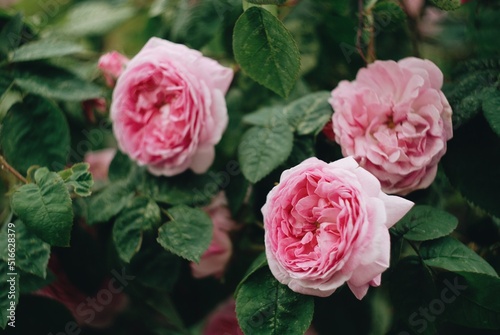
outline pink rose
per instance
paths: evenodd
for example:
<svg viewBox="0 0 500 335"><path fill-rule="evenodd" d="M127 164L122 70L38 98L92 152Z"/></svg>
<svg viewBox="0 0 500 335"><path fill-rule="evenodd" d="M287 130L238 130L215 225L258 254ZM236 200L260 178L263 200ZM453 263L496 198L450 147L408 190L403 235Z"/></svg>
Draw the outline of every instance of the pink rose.
<svg viewBox="0 0 500 335"><path fill-rule="evenodd" d="M230 231L235 229L236 223L232 220L230 211L227 205L227 201L223 191L213 199L211 204L203 209L208 213L212 220L213 224L213 237L210 245L208 249L202 256L198 264L193 262L190 264L193 276L196 278L201 278L213 275L217 278L221 277L229 261L232 254L232 243L229 234Z"/></svg>
<svg viewBox="0 0 500 335"><path fill-rule="evenodd" d="M313 157L282 173L279 184L272 189L262 210L264 218L266 257L271 270L278 281L289 286L295 292L323 297L331 295L335 290L346 282L358 300L366 296L369 286L380 286L381 274L389 267L390 247L390 239L388 229L407 213L413 205L411 201L395 196L390 196L383 193L379 182L374 176L364 169L351 157L344 158L328 164Z"/></svg>
<svg viewBox="0 0 500 335"><path fill-rule="evenodd" d="M203 173L210 167L214 158L214 146L219 142L228 122L227 110L224 96L228 89L233 77L233 71L204 56L200 52L190 49L185 46L157 38L151 38L143 48L129 63L126 69L118 79L113 95L111 114L114 132L120 149L141 165L147 165L151 174L173 176L189 169L197 173Z"/></svg>
<svg viewBox="0 0 500 335"><path fill-rule="evenodd" d="M333 90L330 102L334 110L332 119L336 142L340 144L344 156L353 156L359 164L377 177L381 181L383 192L404 195L412 191L428 187L434 180L437 169L437 164L446 151L446 143L452 136L451 108L441 89L443 82L443 74L435 64L430 61L414 58L406 58L398 62L390 61L378 61L359 71L355 80L351 82L343 81Z"/></svg>
<svg viewBox="0 0 500 335"><path fill-rule="evenodd" d="M219 306L208 318L208 320L203 330L202 335L244 335L238 323L236 312L235 300L231 298ZM311 326L304 335L317 335L317 333Z"/></svg>
<svg viewBox="0 0 500 335"><path fill-rule="evenodd" d="M98 68L102 71L106 81L106 84L110 87L114 87L117 79L122 73L130 59L116 51L112 51L101 56L98 62Z"/></svg>
<svg viewBox="0 0 500 335"><path fill-rule="evenodd" d="M119 289L123 290L123 287L116 287L120 284L117 280L107 278L103 283L101 288L94 297L89 296L75 286L62 268L58 258L53 254L49 261L49 268L55 274L56 278L52 283L35 292L35 295L49 298L57 301L64 305L71 313L80 326L87 326L95 328L105 328L109 326L113 323L116 316L125 309L128 303L128 297L120 291L115 293ZM98 293L102 291L107 291L106 296ZM94 301L93 305L89 304L89 299ZM105 296L106 300L99 298L95 297Z"/></svg>
<svg viewBox="0 0 500 335"><path fill-rule="evenodd" d="M110 148L86 153L83 161L90 164L89 170L92 174L94 180L104 181L108 179L108 173L109 167L116 153L116 149Z"/></svg>

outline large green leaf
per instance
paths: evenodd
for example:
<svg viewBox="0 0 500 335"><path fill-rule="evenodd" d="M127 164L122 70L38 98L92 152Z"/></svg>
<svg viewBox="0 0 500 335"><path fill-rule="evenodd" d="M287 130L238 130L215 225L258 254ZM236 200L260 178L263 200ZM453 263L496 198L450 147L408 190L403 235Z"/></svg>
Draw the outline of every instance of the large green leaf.
<svg viewBox="0 0 500 335"><path fill-rule="evenodd" d="M236 300L236 311L240 327L246 335L278 335L282 334L293 335L303 335L309 327L314 313L314 300L312 296L295 293L286 286L278 282L271 273L268 268L263 268L253 273L240 287Z"/></svg>
<svg viewBox="0 0 500 335"><path fill-rule="evenodd" d="M5 328L8 322L13 321L7 317L11 315L11 311L9 309L15 310L17 304L19 300L19 275L8 275L14 272L13 270L8 267L7 263L0 261L0 328ZM12 312L13 316L13 320L15 321L15 312Z"/></svg>
<svg viewBox="0 0 500 335"><path fill-rule="evenodd" d="M1 145L3 149L4 156L11 165L23 174L33 165L46 166L53 169L53 168L66 165L66 157L69 150L70 142L69 128L65 117L55 104L41 97L28 95L23 101L12 106L3 121L0 137Z"/></svg>
<svg viewBox="0 0 500 335"><path fill-rule="evenodd" d="M427 205L419 205L412 208L391 230L392 233L400 237L414 241L422 241L434 239L448 235L457 227L458 221L454 216L446 212Z"/></svg>
<svg viewBox="0 0 500 335"><path fill-rule="evenodd" d="M451 271L460 271L480 273L486 274L492 276L497 276L495 270L482 258L462 243L455 239L450 237L445 237L435 240L423 242L420 247L420 254L424 261L427 265L442 268Z"/></svg>
<svg viewBox="0 0 500 335"><path fill-rule="evenodd" d="M202 255L208 248L212 239L213 225L209 216L200 209L196 209L181 205L168 210L169 215L172 217L172 220L166 223L159 229L158 242L165 249L188 260L198 263Z"/></svg>
<svg viewBox="0 0 500 335"><path fill-rule="evenodd" d="M120 181L111 184L90 198L88 205L88 224L94 224L100 222L106 222L119 213L128 203L134 197L134 191L130 184L126 181Z"/></svg>
<svg viewBox="0 0 500 335"><path fill-rule="evenodd" d="M81 101L100 97L104 94L100 87L90 82L86 81L72 73L61 68L42 63L38 63L23 66L15 72L15 84L24 90L28 92L54 99L69 101Z"/></svg>
<svg viewBox="0 0 500 335"><path fill-rule="evenodd" d="M287 122L287 119L284 113L284 106L269 106L261 108L254 112L247 114L243 117L243 122L250 125L265 127L271 128L276 126Z"/></svg>
<svg viewBox="0 0 500 335"><path fill-rule="evenodd" d="M289 123L296 131L300 135L315 134L319 133L330 119L333 113L332 107L331 107L327 99L331 96L330 92L323 91L325 92L318 92L307 95L293 102L286 107L284 111Z"/></svg>
<svg viewBox="0 0 500 335"><path fill-rule="evenodd" d="M40 277L45 278L47 274L47 267L50 256L50 245L44 242L28 230L22 221L18 220L14 223L5 224L0 231L0 258L6 262L9 260L9 250L8 246L13 240L15 245L15 266L23 271Z"/></svg>
<svg viewBox="0 0 500 335"><path fill-rule="evenodd" d="M288 125L284 124L280 124L273 128L268 128L254 127L249 129L244 135L240 143L238 150L239 161L241 165L241 169L244 175L250 182L255 183L267 175L287 159L291 152L293 147L293 134Z"/></svg>
<svg viewBox="0 0 500 335"><path fill-rule="evenodd" d="M252 263L248 269L244 276L240 281L240 282L237 287L234 294L235 296L238 294L239 290L244 282L254 273L260 269L265 266L267 266L267 260L265 252L262 252Z"/></svg>
<svg viewBox="0 0 500 335"><path fill-rule="evenodd" d="M31 42L23 45L19 48L15 50L11 59L12 62L18 62L38 60L69 55L83 52L85 49L80 45L72 42L54 39L43 39L37 41Z"/></svg>
<svg viewBox="0 0 500 335"><path fill-rule="evenodd" d="M195 204L203 204L209 202L212 198L219 190L221 183L212 172L200 175L188 171L182 174L172 177L158 177L148 174L145 177L144 183L140 186L142 190L156 201L173 205L179 205L184 204L188 205Z"/></svg>
<svg viewBox="0 0 500 335"><path fill-rule="evenodd" d="M468 327L484 329L500 329L500 301L499 297L500 287L500 278L480 273L461 272L447 273L440 274L439 279L441 283L441 299L446 303L443 316L446 319L456 324Z"/></svg>
<svg viewBox="0 0 500 335"><path fill-rule="evenodd" d="M59 172L59 174L63 179L66 185L70 186L74 193L82 197L86 197L92 194L91 190L94 183L92 175L89 171L89 163L76 163L72 167Z"/></svg>
<svg viewBox="0 0 500 335"><path fill-rule="evenodd" d="M298 77L300 66L300 56L298 48L294 41L292 36L280 21L268 11L259 7L251 7L242 14L236 23L234 30L233 41L233 50L236 60L242 68L251 78L280 95L284 97L288 96L294 85Z"/></svg>
<svg viewBox="0 0 500 335"><path fill-rule="evenodd" d="M68 190L61 177L56 172L51 172L46 168L41 168L36 170L34 174L35 184L27 184L20 187L14 192L11 201L12 207L19 218L24 222L28 229L44 241L54 246L69 246L71 230L73 221L73 213L70 196Z"/></svg>
<svg viewBox="0 0 500 335"><path fill-rule="evenodd" d="M141 196L133 199L126 208L124 208L116 220L113 227L113 238L118 254L122 260L129 263L134 254L138 252L141 246L143 234L143 230L149 230L159 223L161 218L160 209L157 204L148 197Z"/></svg>

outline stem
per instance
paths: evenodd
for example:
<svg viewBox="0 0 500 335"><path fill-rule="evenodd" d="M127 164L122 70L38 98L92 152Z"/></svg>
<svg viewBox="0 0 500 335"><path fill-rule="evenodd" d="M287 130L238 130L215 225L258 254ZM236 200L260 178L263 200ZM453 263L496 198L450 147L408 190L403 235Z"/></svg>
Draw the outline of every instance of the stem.
<svg viewBox="0 0 500 335"><path fill-rule="evenodd" d="M3 170L4 168L7 170L19 180L26 184L28 184L28 182L25 177L24 177L16 170L10 165L8 163L2 155L0 155L0 166Z"/></svg>
<svg viewBox="0 0 500 335"><path fill-rule="evenodd" d="M358 4L359 18L357 34L356 39L356 47L361 57L365 62L366 63L368 63L363 51L363 49L361 43L362 34L364 26L363 21L364 13L364 9L363 0L358 0Z"/></svg>

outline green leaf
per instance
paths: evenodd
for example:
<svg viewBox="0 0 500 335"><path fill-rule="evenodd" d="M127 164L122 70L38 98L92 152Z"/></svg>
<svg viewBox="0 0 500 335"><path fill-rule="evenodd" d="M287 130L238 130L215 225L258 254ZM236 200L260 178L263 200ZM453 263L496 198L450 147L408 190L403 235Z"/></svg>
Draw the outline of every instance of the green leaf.
<svg viewBox="0 0 500 335"><path fill-rule="evenodd" d="M333 111L328 101L331 95L330 92L323 91L325 92L318 92L307 95L293 102L286 107L284 111L289 123L296 131L299 135L316 134L320 132L324 126L332 117Z"/></svg>
<svg viewBox="0 0 500 335"><path fill-rule="evenodd" d="M140 186L144 192L156 201L173 205L179 205L184 204L188 205L195 204L204 204L210 201L215 194L219 191L219 187L220 181L216 179L212 173L199 175L189 171L173 177L156 177L149 174L146 175L144 183Z"/></svg>
<svg viewBox="0 0 500 335"><path fill-rule="evenodd" d="M51 271L47 271L47 276L44 278L19 270L19 277L20 292L22 295L32 293L50 284L54 281L56 277Z"/></svg>
<svg viewBox="0 0 500 335"><path fill-rule="evenodd" d="M12 207L20 219L24 222L28 229L44 241L54 246L69 246L71 230L73 221L73 212L69 193L61 177L56 172L51 172L46 168L41 168L35 171L34 177L36 184L27 184L20 187L14 192L11 201Z"/></svg>
<svg viewBox="0 0 500 335"><path fill-rule="evenodd" d="M58 29L68 35L77 36L102 35L108 32L134 16L135 12L134 8L128 6L122 5L121 6L103 1L92 1L90 2L79 3L72 6L67 15L64 26L58 28Z"/></svg>
<svg viewBox="0 0 500 335"><path fill-rule="evenodd" d="M202 255L208 248L212 239L213 225L211 219L205 212L200 209L191 208L186 206L178 206L168 210L169 215L172 217L172 221L166 223L159 229L158 242L165 249L190 261L199 262Z"/></svg>
<svg viewBox="0 0 500 335"><path fill-rule="evenodd" d="M293 134L288 125L281 124L273 128L267 128L255 127L251 128L244 134L242 139L238 148L238 154L239 160L243 174L250 182L255 183L267 175L287 159L292 150L293 144Z"/></svg>
<svg viewBox="0 0 500 335"><path fill-rule="evenodd" d="M94 183L92 175L89 171L89 163L76 163L72 167L59 172L66 185L72 187L74 193L82 197L90 196L92 192L91 189Z"/></svg>
<svg viewBox="0 0 500 335"><path fill-rule="evenodd" d="M7 275L12 272L8 266L6 262L0 261L0 328L5 329L7 323L11 321L8 317L10 315L10 311L8 309L12 308L15 309L19 300L19 275ZM12 279L12 281L7 281ZM15 321L15 315L14 318Z"/></svg>
<svg viewBox="0 0 500 335"><path fill-rule="evenodd" d="M23 16L21 13L17 13L15 16L11 17L9 21L2 27L0 34L0 53L7 55L9 51L13 50L18 47L21 41L22 35L23 25Z"/></svg>
<svg viewBox="0 0 500 335"><path fill-rule="evenodd" d="M500 208L497 195L500 188L500 148L500 138L492 131L490 126L481 114L480 114L465 124L456 131L452 140L448 142L447 152L442 161L446 174L453 186L457 188L466 199L487 212L500 218Z"/></svg>
<svg viewBox="0 0 500 335"><path fill-rule="evenodd" d="M490 126L495 133L500 137L500 92L495 88L488 88L482 91L482 105L483 113Z"/></svg>
<svg viewBox="0 0 500 335"><path fill-rule="evenodd" d="M393 31L397 29L401 28L402 24L406 21L407 16L405 12L401 6L394 2L390 1L380 1L374 6L373 11L374 20L380 28L386 31Z"/></svg>
<svg viewBox="0 0 500 335"><path fill-rule="evenodd" d="M47 276L47 267L50 256L50 245L46 243L30 232L20 220L16 220L14 224L5 224L0 231L0 256L3 261L8 262L9 258L8 252L10 241L15 241L15 266L25 272L44 278Z"/></svg>
<svg viewBox="0 0 500 335"><path fill-rule="evenodd" d="M427 205L416 205L391 229L391 232L400 237L414 241L424 241L434 239L448 235L457 227L458 221L454 216L446 212Z"/></svg>
<svg viewBox="0 0 500 335"><path fill-rule="evenodd" d="M124 261L128 263L132 258L140 249L144 230L149 230L159 223L161 218L160 209L157 204L148 197L141 196L133 199L129 205L121 211L114 224L113 229L113 238L119 257Z"/></svg>
<svg viewBox="0 0 500 335"><path fill-rule="evenodd" d="M15 84L25 91L50 98L67 101L81 101L100 97L104 94L100 87L90 82L84 80L72 73L57 67L42 63L25 65L15 71Z"/></svg>
<svg viewBox="0 0 500 335"><path fill-rule="evenodd" d="M237 21L234 29L233 42L233 50L235 58L245 72L253 79L283 97L287 97L294 85L298 77L300 66L300 56L298 48L294 41L292 36L280 21L265 9L258 7L251 7L243 13Z"/></svg>
<svg viewBox="0 0 500 335"><path fill-rule="evenodd" d="M191 334L191 333L187 331L173 301L169 296L164 296L156 294L150 291L148 295L146 292L145 299L145 303L151 307L156 311L162 315L168 324L168 329L172 328L175 333L180 335Z"/></svg>
<svg viewBox="0 0 500 335"><path fill-rule="evenodd" d="M283 123L287 122L284 112L284 106L271 106L261 108L254 112L247 114L243 117L243 122L250 125L272 128Z"/></svg>
<svg viewBox="0 0 500 335"><path fill-rule="evenodd" d="M65 41L54 39L44 39L32 42L23 45L19 48L15 50L11 59L12 62L20 62L38 60L64 56L82 52L86 50L80 45L73 42Z"/></svg>
<svg viewBox="0 0 500 335"><path fill-rule="evenodd" d="M441 297L446 299L445 309L443 314L444 318L456 324L467 327L485 329L500 329L500 299L498 299L498 292L500 292L500 278L480 273L461 272L447 273L440 274L441 287L442 289Z"/></svg>
<svg viewBox="0 0 500 335"><path fill-rule="evenodd" d="M69 128L66 120L63 114L56 105L42 97L27 95L23 101L12 106L3 121L2 128L0 132L0 142L6 159L16 169L23 174L33 165L46 166L50 168L66 165L66 157L69 150L70 142Z"/></svg>
<svg viewBox="0 0 500 335"><path fill-rule="evenodd" d="M117 151L113 159L110 164L108 174L108 179L112 182L123 179L127 179L134 167L133 161L125 154L120 151Z"/></svg>
<svg viewBox="0 0 500 335"><path fill-rule="evenodd" d="M238 321L241 328L246 335L265 335L272 334L303 335L307 330L311 323L314 311L314 300L312 296L295 293L286 286L278 282L267 268L262 268L251 275L241 286L236 299L236 309Z"/></svg>
<svg viewBox="0 0 500 335"><path fill-rule="evenodd" d="M461 271L487 274L491 276L497 276L495 270L482 258L462 243L451 237L445 237L431 241L423 242L420 247L420 253L425 263L430 266L437 267L456 272Z"/></svg>
<svg viewBox="0 0 500 335"><path fill-rule="evenodd" d="M431 2L439 8L447 11L452 10L454 10L460 7L461 5L461 0L431 0Z"/></svg>
<svg viewBox="0 0 500 335"><path fill-rule="evenodd" d="M88 209L88 224L92 225L99 222L106 222L119 213L128 203L134 197L134 190L127 181L119 181L109 185L90 198Z"/></svg>
<svg viewBox="0 0 500 335"><path fill-rule="evenodd" d="M267 260L265 252L262 252L252 263L248 269L244 276L239 283L234 293L235 296L237 296L239 291L241 287L248 279L253 274L260 269L265 266L267 266Z"/></svg>

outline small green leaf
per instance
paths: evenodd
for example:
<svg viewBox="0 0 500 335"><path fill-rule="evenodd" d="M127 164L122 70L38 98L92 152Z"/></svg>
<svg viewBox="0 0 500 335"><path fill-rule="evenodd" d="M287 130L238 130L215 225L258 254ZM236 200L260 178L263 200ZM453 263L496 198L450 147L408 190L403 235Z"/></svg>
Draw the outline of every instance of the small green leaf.
<svg viewBox="0 0 500 335"><path fill-rule="evenodd" d="M268 268L262 268L253 273L241 286L236 299L236 309L238 321L241 328L246 335L263 335L274 334L303 335L307 330L311 323L314 311L314 297L295 293L286 286L278 282L271 273Z"/></svg>
<svg viewBox="0 0 500 335"><path fill-rule="evenodd" d="M109 185L90 198L88 208L88 223L91 225L100 222L106 222L119 213L128 203L134 195L134 191L127 181L119 181L121 182L116 182Z"/></svg>
<svg viewBox="0 0 500 335"><path fill-rule="evenodd" d="M241 66L244 71L253 79L283 97L287 97L294 85L298 77L300 66L300 56L298 48L294 41L292 36L285 27L278 19L265 9L258 7L251 7L242 14L236 23L234 30L233 41L233 50L236 60Z"/></svg>
<svg viewBox="0 0 500 335"><path fill-rule="evenodd" d="M282 124L272 128L268 128L254 127L249 129L243 136L238 149L238 154L239 160L243 174L250 182L255 183L267 175L287 159L292 150L293 144L293 134L288 125Z"/></svg>
<svg viewBox="0 0 500 335"><path fill-rule="evenodd" d="M13 321L7 317L11 314L10 313L9 309L15 309L19 300L19 275L7 275L11 272L6 262L0 261L0 328L6 329L5 328L8 322Z"/></svg>
<svg viewBox="0 0 500 335"><path fill-rule="evenodd" d="M430 240L445 236L451 233L458 226L458 220L452 215L446 212L430 206L423 205L419 205L412 208L391 230L392 233L409 240L416 241L423 241Z"/></svg>
<svg viewBox="0 0 500 335"><path fill-rule="evenodd" d="M500 92L495 88L485 88L482 93L482 98L483 100L482 105L483 113L486 119L493 130L500 137Z"/></svg>
<svg viewBox="0 0 500 335"><path fill-rule="evenodd" d="M132 258L140 249L144 230L149 230L159 223L161 218L160 209L156 203L147 197L140 196L133 199L129 205L121 211L114 224L113 229L113 238L118 254L122 260L128 263Z"/></svg>
<svg viewBox="0 0 500 335"><path fill-rule="evenodd" d="M110 164L108 174L108 179L112 182L123 179L127 179L131 173L134 167L133 161L125 154L120 151L117 151L113 159Z"/></svg>
<svg viewBox="0 0 500 335"><path fill-rule="evenodd" d="M66 184L72 188L74 193L82 197L90 196L92 192L91 189L94 183L91 173L89 171L89 163L76 163L72 167L59 172L59 174L62 178Z"/></svg>
<svg viewBox="0 0 500 335"><path fill-rule="evenodd" d="M328 100L331 95L330 92L323 91L325 92L318 92L307 95L293 102L286 107L284 111L289 123L296 131L300 135L315 134L319 133L327 122L331 119L333 112L332 108L329 103Z"/></svg>
<svg viewBox="0 0 500 335"><path fill-rule="evenodd" d="M401 6L394 2L390 1L379 1L373 9L374 22L375 21L379 27L385 31L393 31L401 27L406 20L407 16L405 12Z"/></svg>
<svg viewBox="0 0 500 335"><path fill-rule="evenodd" d="M8 245L10 244L9 239L15 241L15 266L25 272L44 278L47 276L47 267L50 256L50 245L44 242L28 230L22 221L17 220L11 229L7 224L3 226L0 232L0 258L8 263L9 255Z"/></svg>
<svg viewBox="0 0 500 335"><path fill-rule="evenodd" d="M265 252L262 252L252 263L238 285L234 293L236 297L241 287L248 278L254 273L260 269L265 266L267 266L267 260Z"/></svg>
<svg viewBox="0 0 500 335"><path fill-rule="evenodd" d="M495 270L482 258L462 243L451 237L445 237L435 240L423 242L420 247L420 253L425 263L430 266L437 267L456 272L459 271L481 273L493 276L497 276Z"/></svg>
<svg viewBox="0 0 500 335"><path fill-rule="evenodd" d="M445 297L446 303L444 313L444 318L456 324L471 328L488 329L500 329L500 299L498 299L498 292L500 292L500 278L480 273L460 272L447 272L439 275L442 291L441 298Z"/></svg>
<svg viewBox="0 0 500 335"><path fill-rule="evenodd" d="M26 65L16 70L15 74L15 84L24 90L28 92L50 98L67 101L81 101L100 97L104 94L100 87L77 76L76 75L61 68L42 63Z"/></svg>
<svg viewBox="0 0 500 335"><path fill-rule="evenodd" d="M439 8L447 11L454 10L460 7L461 5L461 0L431 0L431 2Z"/></svg>
<svg viewBox="0 0 500 335"><path fill-rule="evenodd" d="M54 57L59 57L82 52L85 50L82 46L73 42L65 41L54 39L44 39L32 42L23 45L19 48L15 50L11 59L12 62L20 62L37 60L46 59Z"/></svg>
<svg viewBox="0 0 500 335"><path fill-rule="evenodd" d="M25 174L29 167L33 165L46 166L52 169L57 167L66 165L66 157L69 151L70 143L69 127L63 114L55 104L41 97L28 95L23 101L12 106L3 121L0 133L0 142L3 149L4 155L8 162L21 173Z"/></svg>
<svg viewBox="0 0 500 335"><path fill-rule="evenodd" d="M69 246L71 230L73 221L73 212L69 193L61 177L56 172L51 172L46 168L41 168L35 171L34 177L36 184L27 184L20 187L14 192L11 201L12 207L20 219L24 222L28 229L44 241L54 246Z"/></svg>
<svg viewBox="0 0 500 335"><path fill-rule="evenodd" d="M212 239L213 225L209 216L200 209L196 209L185 206L178 206L168 210L169 215L172 217L172 221L165 223L159 230L158 243L164 248L190 261L199 262L202 255L208 248Z"/></svg>

